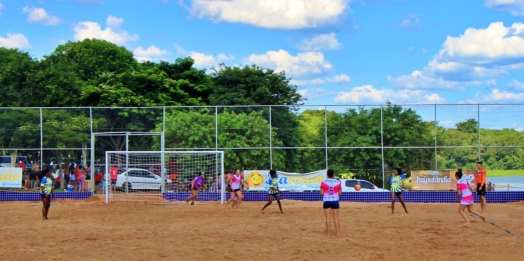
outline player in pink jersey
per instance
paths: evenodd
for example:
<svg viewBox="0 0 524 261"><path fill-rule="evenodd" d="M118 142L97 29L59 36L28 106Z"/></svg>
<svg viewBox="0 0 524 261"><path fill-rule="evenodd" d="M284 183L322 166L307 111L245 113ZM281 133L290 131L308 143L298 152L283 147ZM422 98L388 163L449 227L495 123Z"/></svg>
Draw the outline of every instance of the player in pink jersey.
<svg viewBox="0 0 524 261"><path fill-rule="evenodd" d="M320 193L323 197L323 206L326 218L327 235L331 237L331 217L332 215L335 223L336 232L336 236L340 236L339 207L340 209L339 200L341 194L342 196L342 189L341 182L333 177L335 173L333 169L329 169L327 172L327 178L321 184L320 189Z"/></svg>
<svg viewBox="0 0 524 261"><path fill-rule="evenodd" d="M455 177L457 180L457 194L455 199L460 199L460 205L458 211L463 218L466 222L466 225L470 223L468 218L465 212L466 206L469 212L474 214L480 217L485 222L485 217L473 209L474 198L472 193L469 187L468 179L462 178L463 174L460 168L457 173L456 171Z"/></svg>
<svg viewBox="0 0 524 261"><path fill-rule="evenodd" d="M243 183L247 188L248 186L247 182L244 179L240 169L236 169L234 176L233 174L229 180L229 182L231 189L231 194L230 199L225 203L226 208L228 204L234 201L235 197L237 197L237 200L233 205L234 208L236 206L238 209L240 205L243 198L242 190L241 189Z"/></svg>

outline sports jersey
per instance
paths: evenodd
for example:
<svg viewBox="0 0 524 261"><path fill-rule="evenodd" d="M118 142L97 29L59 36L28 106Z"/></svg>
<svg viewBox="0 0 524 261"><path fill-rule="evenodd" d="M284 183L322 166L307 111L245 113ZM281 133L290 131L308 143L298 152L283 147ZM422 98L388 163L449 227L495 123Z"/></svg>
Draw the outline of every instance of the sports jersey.
<svg viewBox="0 0 524 261"><path fill-rule="evenodd" d="M276 178L271 178L269 181L269 185L268 194L277 194L278 192L278 178L274 177Z"/></svg>
<svg viewBox="0 0 524 261"><path fill-rule="evenodd" d="M328 178L321 183L320 187L324 192L323 201L339 201L339 192L342 188L340 180Z"/></svg>
<svg viewBox="0 0 524 261"><path fill-rule="evenodd" d="M117 180L118 174L118 169L115 167L111 167L110 170L110 176L111 180Z"/></svg>
<svg viewBox="0 0 524 261"><path fill-rule="evenodd" d="M195 189L198 188L204 184L204 180L199 176L196 176L194 180L194 182L193 186Z"/></svg>
<svg viewBox="0 0 524 261"><path fill-rule="evenodd" d="M41 188L41 194L47 194L47 195L51 194L53 184L53 180L52 179L47 177L43 177L40 184Z"/></svg>
<svg viewBox="0 0 524 261"><path fill-rule="evenodd" d="M482 168L476 172L478 173L477 177L477 183L481 185L482 187L485 184L486 180L486 170L483 168Z"/></svg>
<svg viewBox="0 0 524 261"><path fill-rule="evenodd" d="M240 189L240 187L242 180L242 176L240 175L236 176L238 175L233 175L231 178L231 185L232 189L237 190L235 189Z"/></svg>
<svg viewBox="0 0 524 261"><path fill-rule="evenodd" d="M391 188L390 191L393 192L401 192L402 190L402 179L403 181L406 177L406 175L405 174L401 174L399 175L395 175L389 178L389 183L391 184Z"/></svg>
<svg viewBox="0 0 524 261"><path fill-rule="evenodd" d="M463 205L469 205L473 203L474 202L474 198L470 189L469 188L469 184L467 179L463 178L459 180L456 185L457 189L461 191L461 198L460 203Z"/></svg>

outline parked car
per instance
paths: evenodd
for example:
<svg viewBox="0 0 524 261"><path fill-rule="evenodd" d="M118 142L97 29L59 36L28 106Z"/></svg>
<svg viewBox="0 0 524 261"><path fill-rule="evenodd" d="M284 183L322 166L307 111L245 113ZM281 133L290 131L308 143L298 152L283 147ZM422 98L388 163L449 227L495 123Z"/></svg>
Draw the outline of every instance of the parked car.
<svg viewBox="0 0 524 261"><path fill-rule="evenodd" d="M8 155L9 156L0 156L0 167L16 167L21 160L24 160L25 168L24 172L25 171L30 171L31 169L32 164L31 163L27 156L17 156L16 158L16 162L13 164L11 161L12 157Z"/></svg>
<svg viewBox="0 0 524 261"><path fill-rule="evenodd" d="M359 192L375 192L388 191L386 190L381 188L368 181L364 180L354 179L339 179L342 183L342 191L345 192L356 192L354 186L358 184L362 187L361 188Z"/></svg>
<svg viewBox="0 0 524 261"><path fill-rule="evenodd" d="M117 177L116 188L124 191L139 190L161 190L162 185L162 181L161 177L149 171L144 169L135 168L131 168L127 170L124 169ZM166 183L171 183L171 181L167 179Z"/></svg>

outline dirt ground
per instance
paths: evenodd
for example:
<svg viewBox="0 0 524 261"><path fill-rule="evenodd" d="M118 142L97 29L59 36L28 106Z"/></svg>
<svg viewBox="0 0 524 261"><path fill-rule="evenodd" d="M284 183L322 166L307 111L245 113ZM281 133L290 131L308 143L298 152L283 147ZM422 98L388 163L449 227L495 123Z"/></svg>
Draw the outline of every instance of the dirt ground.
<svg viewBox="0 0 524 261"><path fill-rule="evenodd" d="M41 204L37 202L18 202L0 203L0 233L0 260L234 260L453 260L524 260L524 239L519 239L488 223L472 218L472 223L466 226L457 211L457 204L407 204L410 214L403 214L400 204L396 204L397 213L391 216L389 203L342 203L340 212L342 236L327 238L325 231L324 216L320 202L283 201L284 215L279 214L277 204L271 205L263 214L260 210L265 202L244 202L240 209L225 208L216 202L198 202L193 206L166 201L161 204L138 204L124 203L104 204L101 198L93 197L85 201L62 200L54 201L47 221L41 219ZM524 236L524 201L515 203L488 204L488 220L520 236Z"/></svg>

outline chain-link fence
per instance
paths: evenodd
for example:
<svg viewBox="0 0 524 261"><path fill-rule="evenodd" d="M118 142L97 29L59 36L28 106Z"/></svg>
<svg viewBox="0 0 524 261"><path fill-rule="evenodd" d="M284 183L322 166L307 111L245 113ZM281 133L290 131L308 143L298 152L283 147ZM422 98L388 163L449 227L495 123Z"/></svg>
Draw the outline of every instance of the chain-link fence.
<svg viewBox="0 0 524 261"><path fill-rule="evenodd" d="M441 169L474 168L476 160L483 160L487 169L500 170L524 170L524 123L520 120L524 110L524 105L475 104L471 105L413 105L353 106L331 105L299 106L234 106L119 108L86 107L78 108L0 108L0 147L2 154L2 166L14 165L22 159L29 174L35 160L40 160L47 166L62 166L65 172L71 163L91 165L91 134L105 132L164 132L164 150L225 150L225 169L274 169L291 172L306 172L333 167L338 175L365 178L380 186L384 184L383 176L394 167L405 167L412 165L417 169ZM161 138L133 136L133 140L126 149L125 136L99 136L94 144L94 164L102 164L105 151L136 150L158 150Z"/></svg>

